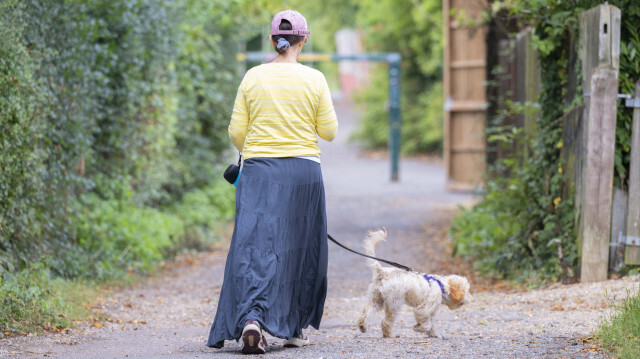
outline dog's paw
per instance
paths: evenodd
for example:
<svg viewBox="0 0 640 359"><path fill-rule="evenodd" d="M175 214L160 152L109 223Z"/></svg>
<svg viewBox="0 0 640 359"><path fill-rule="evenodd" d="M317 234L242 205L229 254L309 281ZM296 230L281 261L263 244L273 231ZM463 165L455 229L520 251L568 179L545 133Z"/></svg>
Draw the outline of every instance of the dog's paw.
<svg viewBox="0 0 640 359"><path fill-rule="evenodd" d="M438 336L433 329L429 329L419 324L416 324L413 328L414 331L424 333L429 337L439 338L439 334Z"/></svg>
<svg viewBox="0 0 640 359"><path fill-rule="evenodd" d="M419 324L415 324L417 325L414 325L413 330L417 332L429 333L430 331L430 330Z"/></svg>
<svg viewBox="0 0 640 359"><path fill-rule="evenodd" d="M367 332L367 329L365 325L363 324L359 324L358 327L360 331L360 332L365 333Z"/></svg>

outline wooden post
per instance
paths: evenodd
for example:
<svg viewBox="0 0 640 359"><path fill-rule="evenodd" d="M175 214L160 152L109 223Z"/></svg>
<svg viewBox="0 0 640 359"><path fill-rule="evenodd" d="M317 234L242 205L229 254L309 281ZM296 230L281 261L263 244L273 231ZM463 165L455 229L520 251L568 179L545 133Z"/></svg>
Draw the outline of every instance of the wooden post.
<svg viewBox="0 0 640 359"><path fill-rule="evenodd" d="M574 198L574 230L576 237L576 246L581 254L581 239L578 234L581 227L582 219L580 215L582 207L582 191L584 148L584 134L585 128L583 119L587 114L586 106L575 107L565 115L563 121L561 157L565 179L562 198ZM580 42L584 36L584 32L569 30L569 45L567 49L567 55L569 66L567 86L564 101L565 106L569 107L575 98L588 90L583 80L585 74L581 76L579 71L585 72L584 66L575 66L581 53L584 51L582 45L579 50L575 47L576 42ZM588 103L589 97L585 97L584 101Z"/></svg>
<svg viewBox="0 0 640 359"><path fill-rule="evenodd" d="M576 187L576 215L578 219L577 236L578 253L580 257L580 278L582 282L593 282L607 279L607 274L611 222L612 186L613 178L617 95L617 83L619 64L621 10L609 4L602 4L586 11L580 15L580 58L584 91L591 94L585 98L579 142L576 155Z"/></svg>
<svg viewBox="0 0 640 359"><path fill-rule="evenodd" d="M629 176L629 189L627 223L627 237L631 237L640 238L640 108L634 106L633 117L631 147L631 156ZM625 264L629 264L636 265L640 264L640 245L629 245L628 242L625 251ZM640 80L636 82L635 93L635 102L640 96Z"/></svg>
<svg viewBox="0 0 640 359"><path fill-rule="evenodd" d="M628 196L626 192L618 188L613 188L613 196L611 226L611 238L609 258L609 273L619 273L624 265L626 233L626 229Z"/></svg>
<svg viewBox="0 0 640 359"><path fill-rule="evenodd" d="M522 47L523 58L518 58L518 63L522 63L524 68L522 71L523 79L522 83L524 87L522 90L521 96L518 100L524 103L531 105L538 103L540 92L540 67L537 50L532 47L532 38L534 34L534 30L531 26L517 34L518 47ZM523 117L523 122L524 130L528 137L533 138L536 131L536 121L539 117L539 110L533 111L529 107ZM524 150L528 150L527 145Z"/></svg>
<svg viewBox="0 0 640 359"><path fill-rule="evenodd" d="M610 230L615 141L618 77L618 71L612 68L604 66L598 66L594 71L591 78L591 95L587 128L587 142L586 174L584 206L582 214L584 218L581 270L581 282L592 282L606 280L607 276Z"/></svg>
<svg viewBox="0 0 640 359"><path fill-rule="evenodd" d="M523 128L527 139L532 139L537 131L536 124L540 115L538 109L534 110L534 105L539 103L540 89L540 66L538 56L538 51L532 45L532 38L534 34L534 27L529 27L517 33L516 58L517 75L516 94L516 100L527 106L524 114L516 115L518 126ZM520 149L523 151L523 157L528 159L530 149L527 143L523 143Z"/></svg>
<svg viewBox="0 0 640 359"><path fill-rule="evenodd" d="M445 37L443 82L444 86L444 134L443 143L445 168L448 190L472 190L480 187L486 168L486 141L485 137L486 113L486 57L487 51L486 36L488 27L484 25L470 27L462 22L457 21L451 10L463 11L469 17L479 20L488 5L487 0L467 1L443 0L444 33Z"/></svg>

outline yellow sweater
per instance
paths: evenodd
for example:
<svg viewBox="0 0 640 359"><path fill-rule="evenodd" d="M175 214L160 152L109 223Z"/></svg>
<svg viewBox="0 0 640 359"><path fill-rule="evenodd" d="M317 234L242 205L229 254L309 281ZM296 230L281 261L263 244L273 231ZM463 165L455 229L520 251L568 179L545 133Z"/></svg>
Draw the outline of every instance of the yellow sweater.
<svg viewBox="0 0 640 359"><path fill-rule="evenodd" d="M320 156L317 135L328 141L332 141L338 131L338 124L325 77L322 73L305 65L294 63L268 63L251 68L245 75L239 87L229 127L229 136L234 146L242 152L244 160L256 157L283 157Z"/></svg>

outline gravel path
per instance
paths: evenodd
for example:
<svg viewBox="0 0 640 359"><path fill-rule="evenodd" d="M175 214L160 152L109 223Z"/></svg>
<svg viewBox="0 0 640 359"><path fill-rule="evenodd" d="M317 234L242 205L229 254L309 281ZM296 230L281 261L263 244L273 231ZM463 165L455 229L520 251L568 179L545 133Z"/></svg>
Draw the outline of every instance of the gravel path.
<svg viewBox="0 0 640 359"><path fill-rule="evenodd" d="M455 311L444 308L435 316L436 329L444 338L429 338L413 331L413 316L407 308L394 324L394 338L382 338L380 328L381 314L370 316L368 333L359 333L355 324L362 306L371 274L365 260L330 243L329 288L321 330L307 330L313 345L296 349L282 348L280 339L266 337L269 343L268 358L562 358L600 358L606 356L593 348L588 338L602 316L609 312L613 297L619 299L638 289L640 275L592 284L554 285L544 289L522 292L500 290L478 280L468 271L468 265L451 258L446 236L447 225L459 204L468 204L472 199L468 194L448 193L444 190L444 170L439 162L421 159L403 159L400 164L400 181L391 184L388 159L373 155L364 155L346 141L355 124L355 116L349 107L339 106L340 134L334 143L323 145L323 168L326 186L330 233L341 242L358 249L367 230L385 225L389 232L389 239L377 248L378 255L429 273L459 273L470 275L474 302ZM7 338L0 340L0 358L232 358L241 356L237 343L229 341L221 351L204 346L221 286L228 243L222 243L213 252L179 259L168 264L158 277L131 288L115 291L95 304L95 310L104 314L106 320L81 324L78 329L63 334L50 333L35 337Z"/></svg>

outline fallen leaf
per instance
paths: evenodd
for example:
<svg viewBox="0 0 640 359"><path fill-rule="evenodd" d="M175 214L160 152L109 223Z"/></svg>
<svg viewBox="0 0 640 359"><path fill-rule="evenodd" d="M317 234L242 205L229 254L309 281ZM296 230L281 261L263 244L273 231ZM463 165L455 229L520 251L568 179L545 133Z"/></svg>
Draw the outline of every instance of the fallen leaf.
<svg viewBox="0 0 640 359"><path fill-rule="evenodd" d="M133 324L147 324L147 322L142 320L131 320L129 321L128 322L128 323Z"/></svg>
<svg viewBox="0 0 640 359"><path fill-rule="evenodd" d="M429 344L433 342L434 341L428 340L420 340L422 341L413 342L413 344Z"/></svg>

